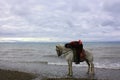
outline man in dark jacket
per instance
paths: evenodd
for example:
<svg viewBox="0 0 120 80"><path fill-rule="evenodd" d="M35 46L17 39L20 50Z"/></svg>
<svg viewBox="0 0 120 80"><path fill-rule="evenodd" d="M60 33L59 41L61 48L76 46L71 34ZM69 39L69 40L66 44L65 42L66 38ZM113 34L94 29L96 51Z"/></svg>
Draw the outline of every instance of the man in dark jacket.
<svg viewBox="0 0 120 80"><path fill-rule="evenodd" d="M73 41L65 44L66 49L67 48L69 48L73 49L74 57L74 62L77 64L81 63L80 62L80 54L81 54L83 49L83 45L81 40L77 41Z"/></svg>

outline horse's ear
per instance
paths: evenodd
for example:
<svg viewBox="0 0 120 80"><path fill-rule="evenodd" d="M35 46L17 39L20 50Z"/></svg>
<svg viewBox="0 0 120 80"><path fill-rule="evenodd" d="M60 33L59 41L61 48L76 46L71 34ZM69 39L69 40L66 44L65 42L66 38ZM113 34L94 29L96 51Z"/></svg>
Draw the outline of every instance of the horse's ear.
<svg viewBox="0 0 120 80"><path fill-rule="evenodd" d="M56 47L57 48L58 48L57 44Z"/></svg>

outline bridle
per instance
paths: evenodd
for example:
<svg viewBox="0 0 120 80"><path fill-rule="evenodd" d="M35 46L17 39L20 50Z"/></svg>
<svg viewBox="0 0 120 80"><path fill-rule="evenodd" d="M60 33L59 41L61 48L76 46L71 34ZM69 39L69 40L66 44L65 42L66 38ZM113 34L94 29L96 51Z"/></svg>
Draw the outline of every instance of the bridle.
<svg viewBox="0 0 120 80"><path fill-rule="evenodd" d="M56 49L58 56L61 56L62 54L62 49L61 51L58 47L58 49Z"/></svg>
<svg viewBox="0 0 120 80"><path fill-rule="evenodd" d="M61 56L62 54L66 55L70 54L68 52L72 50L61 50L58 46L57 48L59 49L56 49L58 56Z"/></svg>

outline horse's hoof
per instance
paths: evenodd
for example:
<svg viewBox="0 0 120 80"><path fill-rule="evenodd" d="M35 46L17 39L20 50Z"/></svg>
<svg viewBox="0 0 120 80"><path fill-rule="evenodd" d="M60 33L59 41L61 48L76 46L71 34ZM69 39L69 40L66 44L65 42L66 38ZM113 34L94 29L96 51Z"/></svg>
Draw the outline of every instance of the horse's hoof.
<svg viewBox="0 0 120 80"><path fill-rule="evenodd" d="M93 75L95 75L95 73L90 73Z"/></svg>
<svg viewBox="0 0 120 80"><path fill-rule="evenodd" d="M67 74L68 77L70 74Z"/></svg>
<svg viewBox="0 0 120 80"><path fill-rule="evenodd" d="M72 75L69 76L72 77Z"/></svg>
<svg viewBox="0 0 120 80"><path fill-rule="evenodd" d="M73 76L69 74L66 76L71 77Z"/></svg>
<svg viewBox="0 0 120 80"><path fill-rule="evenodd" d="M87 74L90 74L88 71Z"/></svg>

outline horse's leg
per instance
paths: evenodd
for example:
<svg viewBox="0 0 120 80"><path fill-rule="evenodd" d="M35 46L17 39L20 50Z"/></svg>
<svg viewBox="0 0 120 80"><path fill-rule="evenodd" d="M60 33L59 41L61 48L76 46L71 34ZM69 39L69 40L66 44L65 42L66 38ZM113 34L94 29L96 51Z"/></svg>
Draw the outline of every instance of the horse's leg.
<svg viewBox="0 0 120 80"><path fill-rule="evenodd" d="M91 64L91 69L93 75L94 73L94 66L93 61Z"/></svg>
<svg viewBox="0 0 120 80"><path fill-rule="evenodd" d="M68 76L72 76L72 72L73 74L72 69L72 62L68 60Z"/></svg>
<svg viewBox="0 0 120 80"><path fill-rule="evenodd" d="M92 63L90 61L90 74L92 71Z"/></svg>
<svg viewBox="0 0 120 80"><path fill-rule="evenodd" d="M67 74L69 77L70 73L70 66L69 61L67 61L68 63L68 74Z"/></svg>
<svg viewBox="0 0 120 80"><path fill-rule="evenodd" d="M90 64L90 73L93 74L94 74L94 66L93 62L89 62Z"/></svg>
<svg viewBox="0 0 120 80"><path fill-rule="evenodd" d="M87 59L86 62L88 66L88 73L87 71L88 75L90 71L90 64Z"/></svg>
<svg viewBox="0 0 120 80"><path fill-rule="evenodd" d="M70 76L74 75L73 74L72 67L72 61L70 61Z"/></svg>

